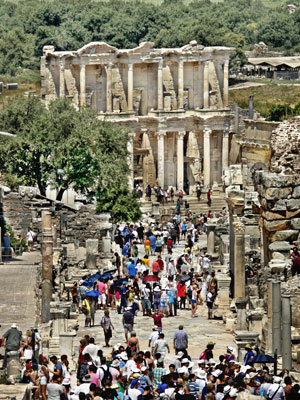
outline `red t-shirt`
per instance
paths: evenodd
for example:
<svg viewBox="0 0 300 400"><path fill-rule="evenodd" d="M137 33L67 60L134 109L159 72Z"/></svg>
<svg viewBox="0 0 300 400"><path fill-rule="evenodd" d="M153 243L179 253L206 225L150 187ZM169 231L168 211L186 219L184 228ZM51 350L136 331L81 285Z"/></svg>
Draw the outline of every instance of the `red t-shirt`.
<svg viewBox="0 0 300 400"><path fill-rule="evenodd" d="M161 271L164 269L164 263L162 259L158 259L157 262Z"/></svg>
<svg viewBox="0 0 300 400"><path fill-rule="evenodd" d="M154 314L153 318L154 320L154 325L159 326L157 327L162 327L162 323L161 320L162 318L160 314L156 315L158 314Z"/></svg>
<svg viewBox="0 0 300 400"><path fill-rule="evenodd" d="M178 296L181 297L186 297L186 293L185 292L186 288L185 285L183 285L179 284L177 288L178 292Z"/></svg>
<svg viewBox="0 0 300 400"><path fill-rule="evenodd" d="M158 271L159 265L157 261L155 261L154 263L153 261L152 268L153 273L159 272Z"/></svg>

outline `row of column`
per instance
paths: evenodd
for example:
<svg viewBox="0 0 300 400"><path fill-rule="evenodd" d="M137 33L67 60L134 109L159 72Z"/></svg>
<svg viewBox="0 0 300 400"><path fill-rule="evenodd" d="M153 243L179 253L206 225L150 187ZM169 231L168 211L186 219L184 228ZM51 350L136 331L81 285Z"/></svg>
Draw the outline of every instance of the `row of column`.
<svg viewBox="0 0 300 400"><path fill-rule="evenodd" d="M199 62L199 75L200 87L201 107L209 108L209 61L203 62ZM180 59L178 65L178 109L183 109L184 105L184 61ZM157 87L157 108L162 111L164 109L163 96L163 60L160 60L158 64ZM106 93L106 112L112 112L112 64L108 63L106 67L107 78ZM128 110L129 112L133 111L133 63L128 63L128 91L127 95L128 103ZM80 105L82 106L86 104L86 64L80 64ZM223 99L224 107L228 107L228 61L226 61L223 68L224 77L223 82ZM64 71L64 66L63 62L60 62L60 97L65 97Z"/></svg>
<svg viewBox="0 0 300 400"><path fill-rule="evenodd" d="M211 181L211 136L212 130L207 127L204 131L204 137L203 156L204 160L203 165L204 185L209 188ZM185 131L178 131L177 134L177 189L183 189L184 179L184 141ZM165 163L164 156L165 149L164 148L164 139L166 135L166 132L156 132L157 140L157 144L158 178L158 185L164 188L164 178L165 172L164 167ZM222 160L222 164L223 170L229 166L229 131L228 129L223 132Z"/></svg>

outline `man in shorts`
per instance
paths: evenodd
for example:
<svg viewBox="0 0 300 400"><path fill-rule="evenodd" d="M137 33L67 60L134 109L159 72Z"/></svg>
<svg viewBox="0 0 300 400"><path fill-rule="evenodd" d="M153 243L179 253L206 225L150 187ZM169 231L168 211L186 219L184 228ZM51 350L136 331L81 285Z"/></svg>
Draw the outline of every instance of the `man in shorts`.
<svg viewBox="0 0 300 400"><path fill-rule="evenodd" d="M103 280L101 278L97 283L96 285L97 289L100 294L98 297L98 305L100 309L102 304L104 310L105 308L106 310L106 291L107 287Z"/></svg>
<svg viewBox="0 0 300 400"><path fill-rule="evenodd" d="M128 332L130 332L130 334L133 330L134 318L132 313L130 312L131 308L129 307L127 307L123 315L122 321L124 329L126 342L127 344L128 340Z"/></svg>

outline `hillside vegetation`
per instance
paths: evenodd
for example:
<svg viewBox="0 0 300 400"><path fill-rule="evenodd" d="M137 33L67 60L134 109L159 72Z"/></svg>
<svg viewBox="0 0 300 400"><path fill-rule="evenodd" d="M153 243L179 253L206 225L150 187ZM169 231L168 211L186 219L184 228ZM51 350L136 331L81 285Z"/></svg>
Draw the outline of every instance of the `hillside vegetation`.
<svg viewBox="0 0 300 400"><path fill-rule="evenodd" d="M220 45L233 46L239 49L238 56L242 55L241 51L250 48L255 42L263 41L271 48L291 52L300 51L300 6L294 14L288 14L286 4L290 1L279 1L280 6L268 8L278 2L258 0L227 0L223 2L213 3L206 0L196 0L189 2L173 0L166 0L160 4L138 1L111 0L107 1L75 0L21 0L17 1L1 0L0 6L0 78L12 79L33 78L27 70L38 70L43 46L50 43L58 50L74 50L91 41L104 41L121 48L133 48L143 41L154 41L156 46L171 47L181 46L194 39L204 45Z"/></svg>

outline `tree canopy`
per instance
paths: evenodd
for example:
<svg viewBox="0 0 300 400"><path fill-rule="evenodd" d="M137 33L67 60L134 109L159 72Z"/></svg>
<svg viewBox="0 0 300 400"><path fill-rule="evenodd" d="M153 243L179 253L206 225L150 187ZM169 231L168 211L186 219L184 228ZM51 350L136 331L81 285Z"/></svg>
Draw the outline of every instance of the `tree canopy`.
<svg viewBox="0 0 300 400"><path fill-rule="evenodd" d="M127 131L115 124L102 122L97 119L95 113L89 108L80 108L77 112L67 99L57 100L51 103L47 109L37 97L16 97L4 108L0 112L0 130L8 131L16 135L15 137L0 137L0 154L1 172L5 174L7 181L27 185L37 185L42 195L46 195L47 186L57 189L57 200L61 200L64 191L71 187L76 191L90 198L96 198L99 202L98 210L110 211L117 220L129 220L140 217L139 205L134 196L128 189L128 178L127 147L128 135ZM118 208L121 204L126 204L121 214ZM114 201L110 202L114 194Z"/></svg>
<svg viewBox="0 0 300 400"><path fill-rule="evenodd" d="M156 46L172 47L184 45L194 39L205 46L218 45L233 46L243 50L248 49L256 43L263 41L272 49L299 51L300 33L300 0L292 2L297 6L296 13L289 14L287 8L288 0L279 2L279 6L270 8L266 4L271 3L263 0L227 0L223 2L213 2L206 0L185 1L181 0L165 0L159 5L136 0L129 1L119 0L102 1L88 0L21 0L17 1L3 0L0 3L0 74L19 75L23 68L38 69L43 46L47 44L54 45L57 50L74 50L91 41L105 41L120 48L132 48L144 41L153 41Z"/></svg>

